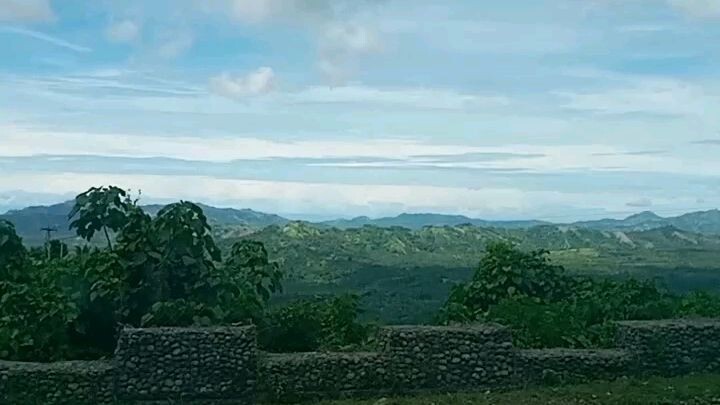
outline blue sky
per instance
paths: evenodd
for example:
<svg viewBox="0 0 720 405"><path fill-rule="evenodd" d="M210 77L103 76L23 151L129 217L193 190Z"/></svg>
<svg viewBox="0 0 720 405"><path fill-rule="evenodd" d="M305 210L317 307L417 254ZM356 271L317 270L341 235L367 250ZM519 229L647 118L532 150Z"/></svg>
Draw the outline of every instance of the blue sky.
<svg viewBox="0 0 720 405"><path fill-rule="evenodd" d="M221 206L245 207L307 218L364 215L375 216L432 211L495 219L538 218L558 221L621 216L648 209L664 215L720 207L720 0L455 0L156 0L0 0L0 210L61 201L93 185L114 184L142 192L144 202L190 199Z"/></svg>

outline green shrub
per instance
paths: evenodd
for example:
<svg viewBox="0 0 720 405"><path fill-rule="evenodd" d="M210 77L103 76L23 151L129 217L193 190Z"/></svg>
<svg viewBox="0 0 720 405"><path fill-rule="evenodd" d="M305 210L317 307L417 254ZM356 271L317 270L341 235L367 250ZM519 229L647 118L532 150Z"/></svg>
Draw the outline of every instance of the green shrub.
<svg viewBox="0 0 720 405"><path fill-rule="evenodd" d="M630 279L622 281L602 280L566 276L561 267L551 265L544 252L524 252L504 243L490 246L472 280L454 288L439 317L441 322L465 322L492 321L511 326L516 344L521 347L539 348L546 347L562 347L587 348L612 346L615 333L615 321L663 319L681 317L720 317L720 297L702 292L697 292L684 296L677 296L669 293L651 281L641 281Z"/></svg>
<svg viewBox="0 0 720 405"><path fill-rule="evenodd" d="M300 300L274 310L268 314L267 323L260 329L259 338L260 345L263 349L275 352L293 352L314 351L319 349L328 350L335 350L363 344L370 335L370 326L364 325L357 320L360 313L358 296L352 295L343 295L334 297Z"/></svg>

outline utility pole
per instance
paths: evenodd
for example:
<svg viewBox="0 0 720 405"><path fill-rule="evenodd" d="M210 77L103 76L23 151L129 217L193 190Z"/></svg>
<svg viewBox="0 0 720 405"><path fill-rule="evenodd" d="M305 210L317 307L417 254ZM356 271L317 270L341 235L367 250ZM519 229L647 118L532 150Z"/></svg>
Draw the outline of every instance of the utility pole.
<svg viewBox="0 0 720 405"><path fill-rule="evenodd" d="M46 233L45 244L46 245L47 259L50 260L51 256L51 244L50 246L51 236L52 232L56 232L58 228L47 226L40 229Z"/></svg>

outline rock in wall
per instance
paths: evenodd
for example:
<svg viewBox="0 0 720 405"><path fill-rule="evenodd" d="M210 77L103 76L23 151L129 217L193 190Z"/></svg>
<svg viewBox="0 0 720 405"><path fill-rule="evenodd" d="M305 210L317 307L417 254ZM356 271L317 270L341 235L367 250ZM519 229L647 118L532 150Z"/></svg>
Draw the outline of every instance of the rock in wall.
<svg viewBox="0 0 720 405"><path fill-rule="evenodd" d="M137 401L165 400L188 401L198 400L202 403L209 404L216 400L241 400L245 403L254 403L256 379L256 340L254 327L236 328L172 328L126 329L121 334L115 354L116 372L115 389L118 399Z"/></svg>
<svg viewBox="0 0 720 405"><path fill-rule="evenodd" d="M47 363L29 363L0 361L0 404L35 404L39 405L52 404L96 405L113 403L113 368L109 362L99 361L78 361Z"/></svg>
<svg viewBox="0 0 720 405"><path fill-rule="evenodd" d="M520 350L517 355L516 370L516 377L520 386L568 383L576 383L604 379L602 380L612 379L627 375L632 370L632 358L625 350L582 350L560 349L542 349L540 350Z"/></svg>
<svg viewBox="0 0 720 405"><path fill-rule="evenodd" d="M381 353L355 353L305 353L283 354L266 354L259 359L260 384L259 388L262 396L269 401L288 402L334 398L380 395L388 392L388 377L386 359Z"/></svg>
<svg viewBox="0 0 720 405"><path fill-rule="evenodd" d="M631 321L618 323L617 345L632 355L636 368L635 373L670 376L685 374L692 372L715 371L720 371L720 319L695 319L689 320Z"/></svg>
<svg viewBox="0 0 720 405"><path fill-rule="evenodd" d="M500 387L508 387L513 384L514 360L515 352L512 346L510 329L499 325L486 324L465 327L405 326L389 327L381 329L379 339L382 343L382 351L386 358L391 377L389 381L392 391L400 393L422 390L443 391L480 389Z"/></svg>

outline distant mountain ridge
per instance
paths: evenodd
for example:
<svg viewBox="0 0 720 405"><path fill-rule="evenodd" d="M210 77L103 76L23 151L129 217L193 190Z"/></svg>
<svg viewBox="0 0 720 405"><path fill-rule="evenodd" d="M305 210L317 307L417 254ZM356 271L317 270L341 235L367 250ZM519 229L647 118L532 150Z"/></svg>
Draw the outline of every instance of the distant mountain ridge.
<svg viewBox="0 0 720 405"><path fill-rule="evenodd" d="M398 226L410 229L419 229L428 226L447 226L470 225L482 227L493 227L513 229L514 228L526 228L539 225L549 224L549 222L535 220L493 221L467 217L462 215L451 215L427 213L404 213L394 217L386 217L374 219L364 216L358 217L351 219L340 219L322 222L319 224L335 227L342 229L355 228L369 225L381 227L389 227Z"/></svg>
<svg viewBox="0 0 720 405"><path fill-rule="evenodd" d="M14 224L18 233L27 244L34 245L43 244L44 236L40 228L48 227L57 229L52 236L61 239L72 239L75 235L69 228L70 221L68 215L72 208L74 203L69 201L63 203L46 206L37 206L29 207L18 210L12 210L0 215L0 219L6 219ZM201 204L197 204L202 208L210 223L218 228L231 227L237 228L241 227L250 230L256 230L272 225L286 225L290 220L274 214L268 214L248 209L219 208ZM162 209L163 205L154 204L142 206L144 210L154 216Z"/></svg>
<svg viewBox="0 0 720 405"><path fill-rule="evenodd" d="M713 210L693 212L673 217L662 217L650 211L641 212L622 219L606 219L560 224L537 220L487 220L458 215L451 215L431 213L404 213L393 217L371 218L364 216L311 223L314 226L321 228L355 229L370 226L384 228L399 227L415 230L422 229L429 226L434 227L469 225L485 228L514 229L526 229L551 225L558 225L604 231L642 231L670 227L686 232L709 235L720 235L720 210ZM44 237L40 229L48 226L57 228L57 232L52 235L57 238L71 238L75 235L68 229L70 221L66 218L74 203L68 202L46 206L36 206L10 211L0 215L0 219L6 219L14 223L18 232L28 244L41 244ZM210 222L216 227L220 236L226 237L238 236L274 225L283 226L293 221L278 215L261 212L249 209L221 208L200 204ZM154 215L164 206L156 204L142 206L146 211Z"/></svg>
<svg viewBox="0 0 720 405"><path fill-rule="evenodd" d="M715 209L713 210L693 212L673 217L662 217L650 211L647 211L632 215L622 220L610 219L604 219L593 221L586 221L576 222L570 225L581 227L600 230L619 230L638 231L647 230L665 227L673 227L683 231L703 234L720 235L720 210Z"/></svg>

